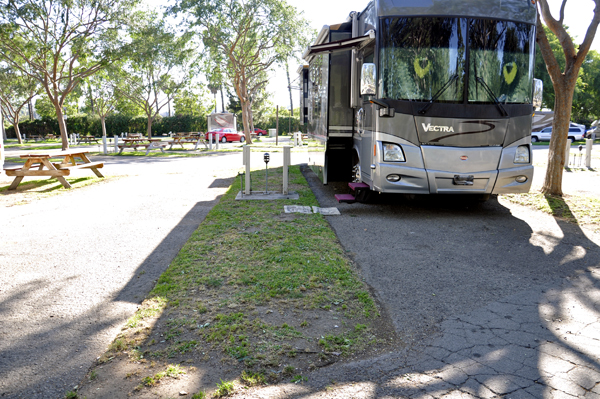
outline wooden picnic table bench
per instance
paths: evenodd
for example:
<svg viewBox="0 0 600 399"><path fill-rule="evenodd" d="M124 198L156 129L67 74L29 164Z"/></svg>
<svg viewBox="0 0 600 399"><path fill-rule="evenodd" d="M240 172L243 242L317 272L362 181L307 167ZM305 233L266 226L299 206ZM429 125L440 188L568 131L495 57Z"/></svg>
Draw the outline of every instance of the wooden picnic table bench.
<svg viewBox="0 0 600 399"><path fill-rule="evenodd" d="M99 142L99 138L92 136L81 136L78 140L78 144L85 143L97 143Z"/></svg>
<svg viewBox="0 0 600 399"><path fill-rule="evenodd" d="M45 176L58 179L61 184L66 188L71 188L71 186L64 177L70 175L72 169L90 169L100 178L104 177L98 169L103 167L103 162L91 162L87 155L88 151L84 151L75 149L55 152L35 153L20 155L20 158L27 160L23 166L4 168L7 176L16 176L8 190L15 190L25 176ZM50 161L51 158L64 158L58 162Z"/></svg>
<svg viewBox="0 0 600 399"><path fill-rule="evenodd" d="M28 142L32 140L33 140L36 142L44 140L43 136L39 135L28 135L30 136L25 136L24 139L27 143Z"/></svg>
<svg viewBox="0 0 600 399"><path fill-rule="evenodd" d="M200 144L204 144L205 148L208 148L208 145L206 141L204 136L200 135L191 135L187 136L177 136L172 138L172 140L167 142L170 145L169 150L172 150L173 145L180 145L182 149L184 148L183 144L195 144L194 150L197 150Z"/></svg>
<svg viewBox="0 0 600 399"><path fill-rule="evenodd" d="M154 139L132 138L127 138L122 140L124 141L124 144L119 144L117 145L120 150L118 154L122 153L124 149L128 149L132 148L136 152L138 147L146 148L146 155L148 155L151 150L156 149L160 149L160 151L164 153L164 149L169 143L162 143L160 139Z"/></svg>

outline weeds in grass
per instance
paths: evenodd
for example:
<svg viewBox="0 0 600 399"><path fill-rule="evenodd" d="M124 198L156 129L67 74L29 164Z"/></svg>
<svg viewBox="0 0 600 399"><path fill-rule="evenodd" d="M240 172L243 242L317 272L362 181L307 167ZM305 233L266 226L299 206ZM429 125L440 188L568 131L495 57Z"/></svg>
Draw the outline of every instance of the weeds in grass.
<svg viewBox="0 0 600 399"><path fill-rule="evenodd" d="M307 378L301 375L295 375L291 380L291 382L295 383L299 383L306 382L307 380Z"/></svg>
<svg viewBox="0 0 600 399"><path fill-rule="evenodd" d="M205 399L206 397L206 393L202 391L201 391L192 395L191 399Z"/></svg>
<svg viewBox="0 0 600 399"><path fill-rule="evenodd" d="M250 387L259 385L263 385L267 382L263 373L259 373L247 370L243 370L241 377L242 382L246 385Z"/></svg>
<svg viewBox="0 0 600 399"><path fill-rule="evenodd" d="M214 396L218 398L222 397L227 396L233 393L235 388L234 386L234 382L232 381L225 381L221 380L221 382L217 384L217 389L214 395Z"/></svg>
<svg viewBox="0 0 600 399"><path fill-rule="evenodd" d="M147 376L142 379L142 384L148 387L152 387L158 384L162 378L168 377L177 379L180 375L185 374L185 370L179 365L174 365L170 364L163 372L158 373L153 376Z"/></svg>
<svg viewBox="0 0 600 399"><path fill-rule="evenodd" d="M72 391L70 391L65 394L65 399L75 399L79 398L79 396L76 392Z"/></svg>
<svg viewBox="0 0 600 399"><path fill-rule="evenodd" d="M121 338L117 338L111 344L109 348L111 350L117 352L123 351L127 349L127 345L125 339Z"/></svg>

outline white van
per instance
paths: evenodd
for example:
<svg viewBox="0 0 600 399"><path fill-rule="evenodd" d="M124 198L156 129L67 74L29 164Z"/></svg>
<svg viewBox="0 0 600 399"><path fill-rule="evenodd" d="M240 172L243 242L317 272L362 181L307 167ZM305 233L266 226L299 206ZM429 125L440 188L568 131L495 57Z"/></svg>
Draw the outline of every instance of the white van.
<svg viewBox="0 0 600 399"><path fill-rule="evenodd" d="M573 123L571 123L568 137L572 142L579 141L584 139L585 131L585 126ZM531 142L550 141L552 132L552 127L550 126L538 131L532 133Z"/></svg>

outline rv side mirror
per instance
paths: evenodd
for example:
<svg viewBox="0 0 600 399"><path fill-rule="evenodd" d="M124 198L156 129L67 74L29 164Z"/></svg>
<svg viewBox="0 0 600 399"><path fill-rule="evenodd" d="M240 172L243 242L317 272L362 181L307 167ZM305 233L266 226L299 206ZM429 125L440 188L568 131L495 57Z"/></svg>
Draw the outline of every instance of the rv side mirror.
<svg viewBox="0 0 600 399"><path fill-rule="evenodd" d="M376 68L375 64L371 63L365 63L362 65L361 78L361 96L368 95L376 95Z"/></svg>
<svg viewBox="0 0 600 399"><path fill-rule="evenodd" d="M542 106L543 96L543 84L542 80L538 79L534 79L533 90L533 101L532 103L534 110L541 110Z"/></svg>

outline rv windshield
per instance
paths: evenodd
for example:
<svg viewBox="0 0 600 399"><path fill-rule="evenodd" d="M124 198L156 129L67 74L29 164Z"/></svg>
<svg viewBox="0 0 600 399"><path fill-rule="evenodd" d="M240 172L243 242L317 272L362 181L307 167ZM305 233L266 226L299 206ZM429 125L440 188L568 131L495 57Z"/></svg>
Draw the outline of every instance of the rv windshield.
<svg viewBox="0 0 600 399"><path fill-rule="evenodd" d="M469 20L470 57L469 68L469 102L493 102L484 86L487 84L499 103L531 103L532 99L535 41L535 31L534 26L528 24L489 20Z"/></svg>
<svg viewBox="0 0 600 399"><path fill-rule="evenodd" d="M397 17L382 19L380 33L381 52L380 59L379 97L396 100L430 101L439 92L438 102L463 103L465 78L467 70L467 48L469 48L468 102L495 103L489 92L493 93L498 103L531 103L533 81L535 29L532 25L502 21L459 18L411 18ZM452 79L451 85L440 91Z"/></svg>
<svg viewBox="0 0 600 399"><path fill-rule="evenodd" d="M390 18L382 20L380 64L380 97L398 100L430 101L435 94L440 93L437 101L452 102L463 102L463 90L466 61L466 20L455 18ZM452 84L441 92L445 84L452 80Z"/></svg>

